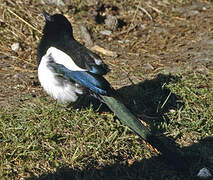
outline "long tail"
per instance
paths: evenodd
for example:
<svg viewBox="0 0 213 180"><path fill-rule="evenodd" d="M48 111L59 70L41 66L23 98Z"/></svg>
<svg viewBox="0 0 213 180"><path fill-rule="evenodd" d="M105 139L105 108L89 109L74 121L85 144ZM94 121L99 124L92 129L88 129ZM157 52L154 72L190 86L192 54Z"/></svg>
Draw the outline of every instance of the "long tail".
<svg viewBox="0 0 213 180"><path fill-rule="evenodd" d="M118 98L101 95L102 98L107 105L115 114L120 120L121 122L127 126L133 131L141 137L142 139L147 140L148 140L151 135L151 134L150 130L139 121L128 109Z"/></svg>
<svg viewBox="0 0 213 180"><path fill-rule="evenodd" d="M181 150L177 146L173 144L169 145L166 141L167 139L160 137L157 136L151 132L151 130L142 124L128 109L119 99L119 98L100 95L101 97L107 105L115 114L120 120L121 122L127 126L144 140L150 144L163 154L166 155L166 160L171 164L177 168L181 169L182 171L183 165L183 154Z"/></svg>

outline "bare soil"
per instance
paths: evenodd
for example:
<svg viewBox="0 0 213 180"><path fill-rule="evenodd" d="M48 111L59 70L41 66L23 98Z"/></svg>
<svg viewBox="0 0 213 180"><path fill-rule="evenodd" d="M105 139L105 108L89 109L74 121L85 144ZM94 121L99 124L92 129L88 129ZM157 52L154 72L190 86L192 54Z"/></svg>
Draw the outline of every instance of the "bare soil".
<svg viewBox="0 0 213 180"><path fill-rule="evenodd" d="M147 2L131 1L122 2L112 1L105 1L101 2L104 9L100 10L101 17L106 17L110 14L114 14L119 20L119 27L114 30L109 29L103 22L100 23L94 20L91 12L98 11L96 6L88 6L84 4L78 9L75 5L70 10L66 7L57 7L54 5L44 5L36 3L25 2L24 5L17 1L18 6L27 6L20 10L16 10L15 3L4 0L0 8L1 15L0 24L1 41L0 44L0 76L1 80L0 93L0 107L10 106L18 102L22 104L26 101L30 101L41 93L44 95L38 81L37 74L36 49L44 23L41 13L43 8L52 13L56 13L60 12L65 14L73 24L75 37L84 44L84 39L80 36L78 23L85 23L90 30L94 44L117 53L117 57L104 56L100 53L106 64L110 65L111 71L107 76L107 78L115 88L118 88L149 79L160 73L165 73L178 74L182 72L193 71L200 71L207 76L212 76L213 64L213 2L201 0L171 2L167 1L156 1L152 0ZM20 42L21 50L15 52L11 49L11 45L16 42ZM100 30L109 30L112 32L110 36L100 34ZM32 29L26 22L33 25L36 29ZM74 9L78 12L73 13Z"/></svg>

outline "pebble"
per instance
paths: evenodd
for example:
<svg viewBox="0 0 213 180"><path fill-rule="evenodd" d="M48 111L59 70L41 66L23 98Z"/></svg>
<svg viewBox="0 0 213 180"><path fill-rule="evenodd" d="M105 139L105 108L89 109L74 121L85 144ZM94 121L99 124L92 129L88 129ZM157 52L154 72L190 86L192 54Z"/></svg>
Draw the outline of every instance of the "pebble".
<svg viewBox="0 0 213 180"><path fill-rule="evenodd" d="M105 24L109 29L114 30L118 27L118 21L117 17L112 15L108 15L105 20L105 22L104 20Z"/></svg>
<svg viewBox="0 0 213 180"><path fill-rule="evenodd" d="M203 178L208 178L212 176L212 175L208 169L204 167L205 168L200 169L200 170L197 175L199 177L205 179Z"/></svg>
<svg viewBox="0 0 213 180"><path fill-rule="evenodd" d="M99 4L100 2L100 0L86 0L87 6L95 6Z"/></svg>
<svg viewBox="0 0 213 180"><path fill-rule="evenodd" d="M123 44L127 44L131 41L128 39L124 40L126 41L118 40L119 43Z"/></svg>
<svg viewBox="0 0 213 180"><path fill-rule="evenodd" d="M30 79L34 79L35 77L33 74L29 76Z"/></svg>
<svg viewBox="0 0 213 180"><path fill-rule="evenodd" d="M202 7L202 10L205 11L208 9L206 7Z"/></svg>
<svg viewBox="0 0 213 180"><path fill-rule="evenodd" d="M169 112L171 113L175 113L177 111L173 109L170 109Z"/></svg>
<svg viewBox="0 0 213 180"><path fill-rule="evenodd" d="M148 63L144 65L144 69L147 70L154 70L154 67L149 63Z"/></svg>
<svg viewBox="0 0 213 180"><path fill-rule="evenodd" d="M103 35L110 36L112 32L108 30L103 30L99 32Z"/></svg>
<svg viewBox="0 0 213 180"><path fill-rule="evenodd" d="M79 23L79 27L81 35L81 36L84 40L86 46L90 47L93 46L93 41L90 34L88 29L87 28L85 24L81 23L80 25Z"/></svg>
<svg viewBox="0 0 213 180"><path fill-rule="evenodd" d="M55 4L57 6L65 6L65 3L61 0L41 0L41 2L40 0L41 4Z"/></svg>
<svg viewBox="0 0 213 180"><path fill-rule="evenodd" d="M17 75L16 73L13 77L14 79L18 79L19 77L18 73Z"/></svg>
<svg viewBox="0 0 213 180"><path fill-rule="evenodd" d="M20 43L16 42L17 43L13 43L11 46L11 49L15 52L17 52L21 50L21 48Z"/></svg>

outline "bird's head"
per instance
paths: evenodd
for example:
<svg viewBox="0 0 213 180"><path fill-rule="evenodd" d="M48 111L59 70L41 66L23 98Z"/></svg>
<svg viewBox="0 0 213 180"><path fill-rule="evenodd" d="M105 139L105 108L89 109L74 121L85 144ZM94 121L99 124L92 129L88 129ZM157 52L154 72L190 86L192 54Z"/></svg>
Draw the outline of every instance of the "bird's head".
<svg viewBox="0 0 213 180"><path fill-rule="evenodd" d="M68 35L72 37L73 37L72 26L71 24L66 17L61 14L58 14L50 15L45 11L43 11L43 15L46 21L46 23L43 32L45 34L54 35L59 36L63 34L64 35Z"/></svg>

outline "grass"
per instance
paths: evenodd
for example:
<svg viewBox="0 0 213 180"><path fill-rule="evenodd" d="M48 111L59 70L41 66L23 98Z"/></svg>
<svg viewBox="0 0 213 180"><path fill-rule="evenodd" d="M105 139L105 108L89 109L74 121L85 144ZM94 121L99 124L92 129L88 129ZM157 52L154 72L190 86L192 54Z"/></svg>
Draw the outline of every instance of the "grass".
<svg viewBox="0 0 213 180"><path fill-rule="evenodd" d="M0 169L2 177L10 179L10 178L40 176L49 173L54 173L50 176L42 176L47 178L53 176L58 177L56 171L60 169L71 169L76 172L70 174L76 178L84 175L84 179L99 179L100 173L94 171L109 166L117 164L121 165L115 168L118 172L110 171L115 178L122 177L120 172L124 173L124 177L129 176L130 179L137 179L137 174L132 174L131 171L134 166L132 164L138 163L154 156L147 147L142 144L138 137L122 126L118 120L114 119L112 113L99 113L93 110L92 106L76 110L62 106L47 99L35 98L33 103L23 104L15 110L5 110L1 113L0 130L0 150L1 154L0 159ZM163 116L169 116L170 122L157 122L159 129L163 130L164 134L169 135L176 139L180 145L190 145L203 139L212 134L213 127L212 116L213 109L212 100L212 84L209 84L209 79L197 73L191 73L186 80L183 76L177 81L172 81L166 85L173 93L177 93L181 97L184 104L180 109L174 109L169 111ZM154 165L149 162L144 162L145 165L139 165L140 169L135 170L137 173L147 171L150 173L143 173L142 177L146 178L151 177L156 178L157 175L150 170L145 170L143 166L149 169ZM153 98L163 100L161 95ZM152 101L154 99L147 98L145 102ZM79 172L89 171L89 173L79 174ZM162 164L156 160L157 164ZM164 164L165 168L169 168ZM195 81L199 83L194 84ZM164 102L157 103L163 104Z"/></svg>
<svg viewBox="0 0 213 180"><path fill-rule="evenodd" d="M184 105L185 103L184 108L181 109L181 111L170 113L172 119L173 117L177 118L177 122L175 123L178 128L178 126L179 122L181 124L181 128L179 128L180 131L188 133L190 132L198 135L201 137L205 137L208 133L209 135L213 133L213 121L212 116L213 108L212 99L213 101L212 90L213 85L212 83L212 79L207 76L197 73L193 73L191 74L187 74L181 82L175 85L174 89L173 87L173 92L180 95L183 99Z"/></svg>
<svg viewBox="0 0 213 180"><path fill-rule="evenodd" d="M37 107L32 105L25 108L18 109L15 113L4 111L1 116L2 121L1 122L1 150L2 154L1 159L1 163L3 171L3 177L12 177L17 175L16 172L22 171L20 175L29 174L26 172L33 172L38 175L42 173L44 169L53 172L58 167L65 166L78 167L78 169L82 169L86 166L93 165L95 160L99 160L98 164L101 166L102 163L111 161L110 156L122 153L115 149L114 141L119 142L118 145L122 145L118 148L125 154L129 152L124 152L136 137L131 138L132 135L128 135L119 128L117 130L115 124L119 124L118 122L114 124L112 115L99 115L92 110L92 108L77 111L71 110L65 110L56 104L50 106L46 103L40 101ZM142 155L139 148L135 153L136 156ZM113 153L109 151L113 149ZM133 143L138 145L138 142ZM124 141L127 143L120 143Z"/></svg>

